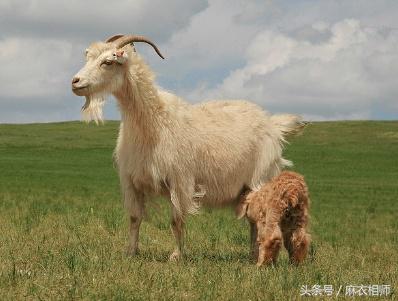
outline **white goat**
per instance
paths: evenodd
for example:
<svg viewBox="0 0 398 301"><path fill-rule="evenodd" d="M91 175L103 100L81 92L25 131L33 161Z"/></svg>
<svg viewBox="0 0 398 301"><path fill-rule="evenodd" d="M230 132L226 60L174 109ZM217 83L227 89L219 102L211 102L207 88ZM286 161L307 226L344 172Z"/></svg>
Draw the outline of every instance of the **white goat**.
<svg viewBox="0 0 398 301"><path fill-rule="evenodd" d="M156 46L145 37L116 35L105 42L93 43L86 51L87 62L71 81L74 94L87 97L83 110L90 119L101 120L104 95L111 93L116 97L121 113L121 124L115 153L125 204L130 217L130 238L128 253L133 254L137 253L139 229L143 216L145 200L157 195L168 197L172 204L172 230L178 244L170 259L179 259L182 251L184 218L189 213L196 213L200 204L218 206L234 203L243 191L249 189L253 190L278 173L290 162L282 158L282 147L285 135L293 132L302 126L299 116L289 115L279 115L271 116L255 104L245 101L212 101L195 105L188 104L178 97L170 93L158 90L154 85L154 76L148 67L130 44L134 42L147 42L163 58Z"/></svg>

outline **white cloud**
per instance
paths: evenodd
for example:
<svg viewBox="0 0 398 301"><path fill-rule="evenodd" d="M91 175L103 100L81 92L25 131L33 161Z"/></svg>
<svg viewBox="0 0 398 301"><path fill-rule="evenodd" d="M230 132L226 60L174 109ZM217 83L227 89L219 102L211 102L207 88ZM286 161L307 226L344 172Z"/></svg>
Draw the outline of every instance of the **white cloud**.
<svg viewBox="0 0 398 301"><path fill-rule="evenodd" d="M359 21L350 19L338 22L330 26L317 23L312 27L314 31L329 31L329 39L319 42L294 38L275 30L265 30L259 33L247 47L245 55L246 65L233 71L218 85L211 89L204 89L200 87L189 96L195 99L210 98L240 98L251 99L264 106L279 111L296 112L325 119L352 118L356 116L370 116L370 111L379 104L396 109L396 95L398 95L398 79L396 75L398 68L398 32L393 30L385 32L372 28L362 27Z"/></svg>
<svg viewBox="0 0 398 301"><path fill-rule="evenodd" d="M115 3L103 0L97 1L75 1L26 0L0 1L0 62L2 71L0 73L0 122L26 122L76 119L80 119L81 100L72 94L70 87L71 78L84 64L83 54L86 47L93 41L105 38L116 33L132 33L145 34L157 42L167 38L178 28L185 25L193 14L205 7L205 0L191 1L187 4L182 0L170 0L162 10L158 8L164 5L163 1L126 0ZM107 116L114 119L119 117L114 105L109 107Z"/></svg>
<svg viewBox="0 0 398 301"><path fill-rule="evenodd" d="M228 6L224 1L215 1L209 1L209 6L204 10L192 17L188 26L174 33L168 43L170 46L170 59L177 61L183 58L196 58L186 62L185 68L193 68L200 69L209 67L222 62L236 60L236 57L244 51L246 45L254 35L257 25L239 21L239 16L245 16L245 12L252 14L251 5L241 1L230 1Z"/></svg>
<svg viewBox="0 0 398 301"><path fill-rule="evenodd" d="M28 38L23 39L19 38L11 38L0 41L0 64L2 68L0 75L0 80L2 87L1 92L1 96L5 98L10 97L20 98L24 97L29 98L56 96L64 96L66 87L65 82L70 76L70 67L74 58L72 55L72 45L67 42L52 39L48 40L40 40L39 44L36 39Z"/></svg>
<svg viewBox="0 0 398 301"><path fill-rule="evenodd" d="M18 35L26 36L67 38L70 40L91 41L95 39L102 39L117 33L135 33L146 34L157 40L166 38L178 28L185 25L193 14L204 8L206 4L206 0L186 1L180 0L168 0L166 6L164 1L158 0L147 1L143 0L124 0L115 2L104 0L89 0L85 1L73 0L61 0L57 1L47 0L2 0L0 4L0 24L2 29L1 36Z"/></svg>
<svg viewBox="0 0 398 301"><path fill-rule="evenodd" d="M118 33L135 33L147 35L159 45L167 59L163 61L158 59L149 47L138 45L138 50L159 75L159 84L191 100L199 100L209 97L250 98L273 111L299 112L312 119L343 118L374 118L388 112L390 116L398 111L396 74L398 70L397 56L398 2L386 0L362 0L360 7L356 1L320 1L208 0L187 1L179 0L164 1L124 0L115 3L103 0L72 1L30 0L2 0L0 4L0 55L0 122L42 121L78 119L81 101L70 92L70 79L83 63L83 51L90 42ZM105 110L108 118L119 118L117 110L108 104Z"/></svg>
<svg viewBox="0 0 398 301"><path fill-rule="evenodd" d="M258 5L249 1L241 1L209 0L207 8L192 16L188 25L175 31L167 41L160 45L166 56L166 60L160 64L157 59L148 56L156 67L164 86L168 86L181 92L193 88L194 84L206 80L211 82L220 80L220 77L224 76L226 71L245 63L242 59L246 46L255 35L259 28L258 23L246 20L253 18L258 18Z"/></svg>

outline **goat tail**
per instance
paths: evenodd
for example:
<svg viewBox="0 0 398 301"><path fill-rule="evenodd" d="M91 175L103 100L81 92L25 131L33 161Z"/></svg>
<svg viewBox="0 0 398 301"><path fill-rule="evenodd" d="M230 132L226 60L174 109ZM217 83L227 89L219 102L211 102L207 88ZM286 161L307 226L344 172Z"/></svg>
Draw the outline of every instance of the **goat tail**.
<svg viewBox="0 0 398 301"><path fill-rule="evenodd" d="M274 130L277 135L279 140L279 144L282 148L287 142L286 137L297 134L301 132L308 123L303 121L301 116L297 115L289 114L277 114L270 117L271 124L274 126ZM292 162L281 157L280 157L277 163L279 172L284 168L293 166Z"/></svg>
<svg viewBox="0 0 398 301"><path fill-rule="evenodd" d="M279 130L282 137L282 141L285 142L285 138L290 135L300 133L308 123L303 121L301 116L297 115L289 114L279 114L271 116L271 121L276 127Z"/></svg>

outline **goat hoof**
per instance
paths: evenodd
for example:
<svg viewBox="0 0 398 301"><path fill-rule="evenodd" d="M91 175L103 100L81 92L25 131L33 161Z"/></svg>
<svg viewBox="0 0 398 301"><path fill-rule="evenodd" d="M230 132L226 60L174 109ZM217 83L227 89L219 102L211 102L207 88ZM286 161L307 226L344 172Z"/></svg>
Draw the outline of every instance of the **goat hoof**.
<svg viewBox="0 0 398 301"><path fill-rule="evenodd" d="M176 250L169 256L169 261L175 261L173 262L179 261L181 260L181 256L182 257L180 252Z"/></svg>
<svg viewBox="0 0 398 301"><path fill-rule="evenodd" d="M252 251L249 253L249 257L253 262L257 262L258 260L258 252L254 251Z"/></svg>
<svg viewBox="0 0 398 301"><path fill-rule="evenodd" d="M126 251L126 256L131 257L138 255L138 249L135 249L128 247Z"/></svg>

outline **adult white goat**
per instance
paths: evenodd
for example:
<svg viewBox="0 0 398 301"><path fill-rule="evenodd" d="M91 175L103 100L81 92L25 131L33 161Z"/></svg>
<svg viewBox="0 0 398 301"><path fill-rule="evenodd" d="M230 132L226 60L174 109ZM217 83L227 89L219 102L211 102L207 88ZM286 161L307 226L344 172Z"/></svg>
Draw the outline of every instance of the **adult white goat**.
<svg viewBox="0 0 398 301"><path fill-rule="evenodd" d="M168 196L172 204L172 230L177 242L177 247L169 259L177 259L181 257L184 219L187 214L196 212L200 204L218 206L233 203L244 189L255 189L268 179L278 174L290 162L282 158L282 146L285 135L295 131L301 126L300 117L292 115L279 115L271 116L255 104L245 101L212 101L195 105L188 104L178 97L170 93L158 90L154 85L154 76L148 67L134 49L133 42L144 42L150 44L163 59L163 57L155 45L145 37L130 35L117 35L104 42L93 43L86 51L87 63L72 79L72 90L77 95L86 97L86 102L82 110L88 117L97 121L102 117L102 103L106 94L113 94L117 99L122 118L115 154L125 203L130 219L130 240L127 253L132 254L137 253L139 229L142 220L145 200L156 195Z"/></svg>

